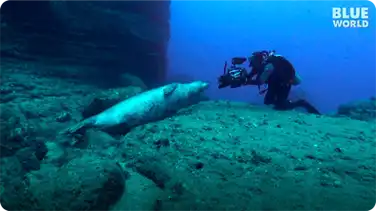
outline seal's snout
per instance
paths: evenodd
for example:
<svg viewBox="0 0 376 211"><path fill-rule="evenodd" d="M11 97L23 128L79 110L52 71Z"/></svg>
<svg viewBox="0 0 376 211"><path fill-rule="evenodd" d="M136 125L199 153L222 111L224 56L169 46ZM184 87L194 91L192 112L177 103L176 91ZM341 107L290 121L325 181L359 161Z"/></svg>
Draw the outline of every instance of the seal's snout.
<svg viewBox="0 0 376 211"><path fill-rule="evenodd" d="M206 90L209 86L209 83L205 82L202 82L201 87L202 91Z"/></svg>
<svg viewBox="0 0 376 211"><path fill-rule="evenodd" d="M200 93L204 91L209 87L209 83L201 81L197 81L193 82L186 85L188 86L190 91L193 93Z"/></svg>

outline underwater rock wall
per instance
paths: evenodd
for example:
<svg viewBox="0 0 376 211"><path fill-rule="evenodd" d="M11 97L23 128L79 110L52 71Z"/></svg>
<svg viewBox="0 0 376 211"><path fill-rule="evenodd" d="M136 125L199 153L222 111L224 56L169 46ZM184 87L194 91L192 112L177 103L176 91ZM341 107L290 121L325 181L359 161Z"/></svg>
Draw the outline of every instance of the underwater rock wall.
<svg viewBox="0 0 376 211"><path fill-rule="evenodd" d="M37 2L19 1L8 1L3 5L1 13L1 56L3 60L8 58L47 63L52 65L67 66L66 70L58 71L51 71L47 73L60 77L73 77L83 79L114 78L124 73L128 73L138 76L148 85L164 79L166 62L165 55L170 34L169 29L170 1L93 1L89 2L79 1L41 1ZM70 66L78 66L85 67L85 69L76 68L73 72L68 70Z"/></svg>

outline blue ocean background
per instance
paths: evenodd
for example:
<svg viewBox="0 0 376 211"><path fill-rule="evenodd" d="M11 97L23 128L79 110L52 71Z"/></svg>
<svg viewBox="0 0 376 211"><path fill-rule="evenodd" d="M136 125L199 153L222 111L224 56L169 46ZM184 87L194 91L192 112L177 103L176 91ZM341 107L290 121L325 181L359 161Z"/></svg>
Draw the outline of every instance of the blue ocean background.
<svg viewBox="0 0 376 211"><path fill-rule="evenodd" d="M351 101L364 99L375 95L376 74L375 57L376 36L375 29L375 7L371 2L365 1L171 1L171 37L169 45L169 76L173 78L178 76L209 81L212 85L208 92L209 96L214 99L224 99L262 104L264 98L258 95L257 87L245 87L234 89L224 89L218 90L216 86L218 76L222 74L224 62L235 56L248 56L253 52L259 50L273 50L289 59L303 79L302 84L292 89L291 98L306 98L322 112L327 113L334 112L339 105ZM369 28L337 28L333 26L332 7L369 7Z"/></svg>

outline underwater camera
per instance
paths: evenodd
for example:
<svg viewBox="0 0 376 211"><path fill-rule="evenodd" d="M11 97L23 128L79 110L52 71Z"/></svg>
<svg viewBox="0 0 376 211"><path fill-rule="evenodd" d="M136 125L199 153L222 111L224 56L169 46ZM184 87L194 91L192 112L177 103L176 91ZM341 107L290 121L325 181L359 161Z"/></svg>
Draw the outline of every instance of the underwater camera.
<svg viewBox="0 0 376 211"><path fill-rule="evenodd" d="M221 75L218 79L218 88L223 88L229 86L231 87L229 88L236 88L241 86L246 83L247 77L247 72L245 68L244 67L240 67L239 65L244 64L247 60L247 58L243 57L234 57L231 62L231 66L227 67L228 65L226 61L224 65L223 75Z"/></svg>

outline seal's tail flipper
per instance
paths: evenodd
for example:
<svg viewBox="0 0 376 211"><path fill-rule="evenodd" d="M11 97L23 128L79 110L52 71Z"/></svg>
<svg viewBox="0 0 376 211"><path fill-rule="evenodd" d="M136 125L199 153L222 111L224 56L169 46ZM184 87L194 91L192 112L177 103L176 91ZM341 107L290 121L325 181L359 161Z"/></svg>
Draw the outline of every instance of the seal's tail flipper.
<svg viewBox="0 0 376 211"><path fill-rule="evenodd" d="M173 83L169 85L164 88L163 89L164 96L165 98L170 96L177 88L178 87L178 83Z"/></svg>
<svg viewBox="0 0 376 211"><path fill-rule="evenodd" d="M61 134L70 135L78 134L82 134L85 133L86 129L91 125L91 118L84 120L62 131L61 130Z"/></svg>

